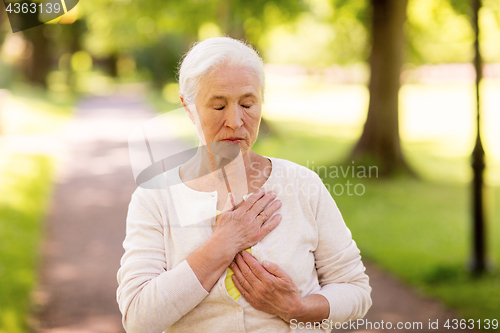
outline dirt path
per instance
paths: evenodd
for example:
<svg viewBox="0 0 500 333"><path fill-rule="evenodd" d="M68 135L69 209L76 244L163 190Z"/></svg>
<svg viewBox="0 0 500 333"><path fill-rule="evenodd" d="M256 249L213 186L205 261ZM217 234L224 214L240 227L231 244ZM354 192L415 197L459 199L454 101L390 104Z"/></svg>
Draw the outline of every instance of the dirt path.
<svg viewBox="0 0 500 333"><path fill-rule="evenodd" d="M115 298L117 285L116 274L123 251L122 244L125 234L125 219L130 196L135 188L128 155L127 140L130 131L143 121L155 115L145 104L140 95L128 93L105 97L86 98L79 106L76 119L69 127L64 137L67 148L61 161L46 230L46 239L41 275L42 282L36 297L42 308L38 321L38 332L46 333L71 332L113 333L124 332L121 323L121 316ZM365 319L375 326L382 321L391 322L394 326L399 322L422 322L422 328L413 330L399 330L394 328L390 331L449 332L441 326L448 318L453 318L453 314L436 301L420 297L410 289L371 265L367 265L367 271L371 279L373 306ZM441 330L428 329L429 320L439 320ZM365 325L358 326L358 332L371 332L380 331Z"/></svg>
<svg viewBox="0 0 500 333"><path fill-rule="evenodd" d="M37 297L44 306L40 318L40 332L81 332L108 333L123 332L121 317L115 298L117 285L116 274L123 251L122 244L125 234L125 218L130 197L135 188L129 160L127 141L130 131L143 121L154 116L153 112L146 107L141 97L133 94L124 94L106 98L102 97L86 99L79 105L76 118L66 132L64 138L67 148L61 162L46 231L45 258L42 265L42 287Z"/></svg>

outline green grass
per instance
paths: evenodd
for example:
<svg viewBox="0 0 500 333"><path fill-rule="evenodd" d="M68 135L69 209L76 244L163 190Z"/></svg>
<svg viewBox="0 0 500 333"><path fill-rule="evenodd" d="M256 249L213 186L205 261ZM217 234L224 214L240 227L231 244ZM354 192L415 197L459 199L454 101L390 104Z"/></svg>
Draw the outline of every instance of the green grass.
<svg viewBox="0 0 500 333"><path fill-rule="evenodd" d="M47 208L53 181L54 161L52 156L20 154L10 151L10 147L6 147L4 142L0 141L0 333L20 333L29 331L28 319L31 312L31 293L37 282L37 273L45 212ZM43 134L59 130L71 118L73 96L51 95L31 87L15 85L7 101L2 106L0 135L30 135Z"/></svg>
<svg viewBox="0 0 500 333"><path fill-rule="evenodd" d="M24 332L28 329L26 319L30 309L30 294L37 281L37 265L39 258L40 241L42 236L42 222L48 202L52 182L53 164L51 157L36 155L8 155L2 154L0 168L0 332L11 333Z"/></svg>
<svg viewBox="0 0 500 333"><path fill-rule="evenodd" d="M476 319L497 318L500 313L500 276L499 272L480 278L472 278L467 269L471 254L471 234L470 188L467 182L470 177L467 158L439 158L430 154L419 145L406 143L404 148L412 167L426 180L420 180L406 176L399 176L393 179L359 178L351 177L323 178L325 184L331 191L364 257L415 286L422 292L441 298L448 306L458 310L462 317ZM329 133L322 128L308 127L306 132L304 124L273 123L277 135L259 140L253 148L260 154L288 159L312 167L311 161L315 161L315 168L322 164L331 168L344 161L355 140ZM490 188L488 236L489 254L496 263L500 263L500 214L492 209L500 206L500 187ZM355 195L352 188L358 183L358 194L364 188L364 195ZM347 180L351 185L351 195L347 195ZM340 194L341 184L345 192ZM348 162L343 168L353 164ZM329 132L336 133L335 128Z"/></svg>

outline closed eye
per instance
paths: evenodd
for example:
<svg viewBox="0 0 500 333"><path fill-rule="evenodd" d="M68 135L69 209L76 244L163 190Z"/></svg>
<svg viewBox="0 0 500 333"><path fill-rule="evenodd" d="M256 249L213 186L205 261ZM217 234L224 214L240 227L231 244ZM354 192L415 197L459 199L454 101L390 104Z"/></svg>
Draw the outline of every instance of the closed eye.
<svg viewBox="0 0 500 333"><path fill-rule="evenodd" d="M241 105L242 107L247 108L247 109L251 107L251 105Z"/></svg>
<svg viewBox="0 0 500 333"><path fill-rule="evenodd" d="M224 106L220 106L222 107L215 108L215 110L222 110L226 107Z"/></svg>

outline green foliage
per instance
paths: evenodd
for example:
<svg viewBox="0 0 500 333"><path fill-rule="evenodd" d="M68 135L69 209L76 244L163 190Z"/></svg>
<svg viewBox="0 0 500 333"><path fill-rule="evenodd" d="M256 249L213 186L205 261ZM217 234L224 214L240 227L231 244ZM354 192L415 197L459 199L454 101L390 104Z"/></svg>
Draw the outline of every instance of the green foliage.
<svg viewBox="0 0 500 333"><path fill-rule="evenodd" d="M458 6L464 1L454 1L455 7L447 0L410 0L408 4L407 33L409 48L409 62L416 64L431 63L464 62L468 62L472 60L473 54L473 32L467 15L456 11L455 8L464 10L465 5Z"/></svg>
<svg viewBox="0 0 500 333"><path fill-rule="evenodd" d="M470 15L472 10L471 6L471 2L468 0L449 0L451 6L458 15Z"/></svg>
<svg viewBox="0 0 500 333"><path fill-rule="evenodd" d="M189 48L188 40L180 35L169 34L163 36L153 45L138 49L133 52L138 67L148 69L152 76L152 80L156 87L160 89L165 82L171 82L177 80L176 76L177 68L181 57Z"/></svg>
<svg viewBox="0 0 500 333"><path fill-rule="evenodd" d="M114 54L131 54L137 57L138 68L147 70L158 87L174 78L176 66L180 58L187 50L190 44L198 39L202 27L209 23L213 24L221 33L237 38L244 38L258 47L258 40L268 27L292 20L297 14L305 9L304 5L300 2L288 0L266 1L262 0L256 1L243 0L235 1L214 0L210 1L151 1L145 2L137 0L125 3L113 1L104 1L90 0L81 4L88 28L84 44L95 56L104 57Z"/></svg>
<svg viewBox="0 0 500 333"><path fill-rule="evenodd" d="M35 287L37 278L36 274L40 251L40 241L42 234L42 219L46 210L51 187L53 167L53 163L50 157L37 155L33 156L25 155L7 155L3 153L1 157L0 172L0 333L15 333L28 331L26 319L30 310L31 291Z"/></svg>
<svg viewBox="0 0 500 333"><path fill-rule="evenodd" d="M480 36L481 48L483 59L487 62L500 62L500 43L498 42L500 39L500 2L495 0L483 0L484 6L480 12Z"/></svg>
<svg viewBox="0 0 500 333"><path fill-rule="evenodd" d="M297 63L305 66L322 68L336 64L348 64L364 62L369 58L370 46L371 9L369 0L273 0L235 0L139 1L88 0L79 3L79 19L71 25L47 25L44 30L51 43L51 51L55 59L66 53L72 54L82 48L91 53L95 59L109 58L114 59L132 55L136 58L138 70L160 87L173 79L176 65L180 57L194 41L218 34L225 34L233 37L246 39L259 50L268 63ZM409 0L408 4L406 30L407 34L406 61L415 64L471 61L473 36L470 24L470 5L468 0ZM484 0L481 12L481 37L483 55L486 62L500 62L500 3L496 0ZM0 86L6 86L13 77L1 67Z"/></svg>
<svg viewBox="0 0 500 333"><path fill-rule="evenodd" d="M131 54L137 57L139 70L145 69L150 73L155 85L160 86L172 80L176 63L192 42L216 34L224 34L237 38L245 38L259 50L268 63L297 63L309 67L326 67L335 64L349 64L367 61L370 49L371 8L369 0L309 0L297 1L285 0L265 1L236 0L226 1L221 0L203 1L135 1L127 2L89 0L81 4L88 29L84 39L84 46L96 56L103 57L111 55ZM407 61L414 64L452 62L466 62L471 60L473 36L469 20L470 9L469 0L409 0L407 25ZM497 0L485 0L482 18L483 31L482 40L486 62L500 61L500 9Z"/></svg>
<svg viewBox="0 0 500 333"><path fill-rule="evenodd" d="M474 36L470 20L472 11L469 0L409 0L408 7L408 18L406 26L409 52L408 61L415 64L435 63L468 62L472 61ZM483 57L486 62L500 62L500 45L498 41L500 37L500 3L495 0L484 0L480 15L480 26L481 32L480 39L482 47Z"/></svg>
<svg viewBox="0 0 500 333"><path fill-rule="evenodd" d="M371 15L370 0L333 0L334 6L337 10L336 17L348 16L346 17L354 18L364 25L366 28L370 28L371 22Z"/></svg>
<svg viewBox="0 0 500 333"><path fill-rule="evenodd" d="M369 48L369 32L367 28L369 16L369 6L366 0L338 0L333 2L325 0L308 0L308 6L309 10L302 13L295 20L271 27L267 33L263 35L259 44L263 50L267 61L275 63L297 63L309 67L326 67L335 64L345 64L362 62L367 59Z"/></svg>
<svg viewBox="0 0 500 333"><path fill-rule="evenodd" d="M117 2L92 0L85 3L83 7L88 22L89 30L87 37L87 46L97 54L110 54L114 52L130 51L134 49L155 44L166 34L180 34L189 40L195 40L198 35L199 29L204 23L211 22L217 24L222 32L236 38L253 37L258 38L259 33L266 24L278 24L292 19L300 12L304 10L304 5L300 2L288 0L268 1L224 1L220 0L206 1L154 1L144 2L135 0L125 4ZM250 36L246 36L245 30L251 31ZM278 7L279 15L275 14Z"/></svg>

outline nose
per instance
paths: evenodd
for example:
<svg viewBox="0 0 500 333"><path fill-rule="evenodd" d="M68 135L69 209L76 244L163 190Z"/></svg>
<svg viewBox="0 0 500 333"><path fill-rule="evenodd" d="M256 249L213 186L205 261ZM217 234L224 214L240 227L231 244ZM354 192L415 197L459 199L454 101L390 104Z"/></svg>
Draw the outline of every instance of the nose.
<svg viewBox="0 0 500 333"><path fill-rule="evenodd" d="M226 110L225 115L224 113L225 119L224 125L234 130L236 130L240 128L243 124L243 118L242 120L243 114L242 107L238 105L230 105Z"/></svg>

